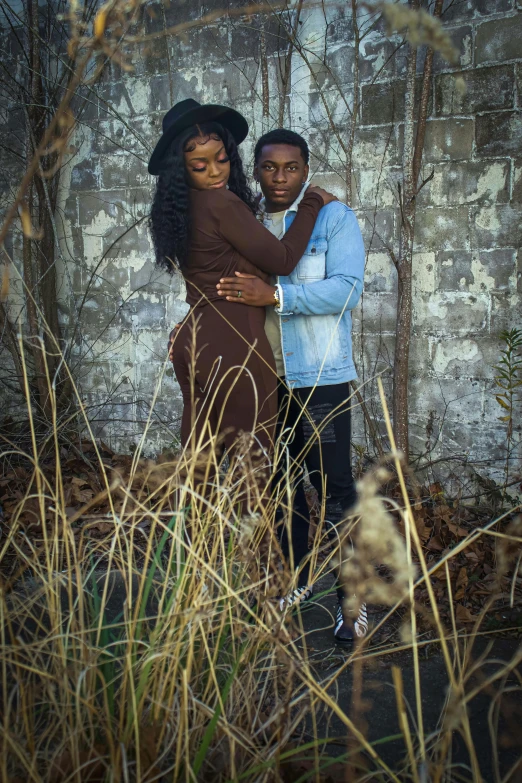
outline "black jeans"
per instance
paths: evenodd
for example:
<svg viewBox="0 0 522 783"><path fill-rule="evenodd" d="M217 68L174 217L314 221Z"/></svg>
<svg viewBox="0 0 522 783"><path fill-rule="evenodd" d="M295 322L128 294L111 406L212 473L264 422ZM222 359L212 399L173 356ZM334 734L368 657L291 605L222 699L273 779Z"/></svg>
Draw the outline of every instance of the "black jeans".
<svg viewBox="0 0 522 783"><path fill-rule="evenodd" d="M351 411L350 388L348 383L295 389L290 393L286 385L280 381L278 389L279 404L278 431L287 450L282 453L278 477L279 481L289 468L295 491L291 523L291 542L288 541L287 528L283 528L281 543L284 556L289 559L291 547L295 568L308 553L308 538L310 517L303 484L303 464L306 464L310 479L318 494L319 500L323 500L323 484L325 489L325 518L331 530L341 521L355 504L357 498L351 465ZM306 564L299 577L299 586L309 582L309 568Z"/></svg>

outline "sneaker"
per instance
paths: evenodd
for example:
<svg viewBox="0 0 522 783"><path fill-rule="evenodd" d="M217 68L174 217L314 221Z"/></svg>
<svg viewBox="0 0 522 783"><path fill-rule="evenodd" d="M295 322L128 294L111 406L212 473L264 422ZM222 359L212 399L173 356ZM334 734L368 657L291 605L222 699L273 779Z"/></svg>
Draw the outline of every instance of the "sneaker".
<svg viewBox="0 0 522 783"><path fill-rule="evenodd" d="M345 618L342 607L342 602L339 602L334 627L334 637L336 642L343 643L352 643L356 637L363 638L368 634L368 620L366 604L363 603L360 607L357 618L353 621L350 617Z"/></svg>
<svg viewBox="0 0 522 783"><path fill-rule="evenodd" d="M279 599L279 607L281 612L282 612L291 607L295 607L311 598L313 594L313 585L307 585L297 588L291 592L285 597Z"/></svg>

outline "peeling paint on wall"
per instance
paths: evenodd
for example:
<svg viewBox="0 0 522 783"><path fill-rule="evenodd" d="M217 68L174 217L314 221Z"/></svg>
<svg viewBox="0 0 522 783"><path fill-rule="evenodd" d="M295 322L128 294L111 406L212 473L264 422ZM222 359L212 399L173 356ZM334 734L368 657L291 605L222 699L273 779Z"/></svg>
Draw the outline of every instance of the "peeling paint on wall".
<svg viewBox="0 0 522 783"><path fill-rule="evenodd" d="M64 166L59 206L63 256L68 260L73 291L63 281L64 305L84 299L78 355L84 355L79 383L87 400L93 405L95 430L107 440L126 451L139 440L149 416L149 407L157 391L156 408L146 440L146 451L156 452L176 442L182 400L166 358L168 332L186 311L184 283L178 273L172 277L156 270L146 221L155 181L145 171L150 151L160 132L162 115L173 101L193 97L201 101L232 103L247 116L252 131L242 150L249 168L254 140L267 126L262 114L259 33L256 22L220 21L204 30L195 29L150 53L136 52L134 73L123 75L113 63L91 95L73 139L78 151ZM473 3L450 3L443 19L459 51L459 66L453 69L436 56L422 177L434 176L419 193L413 266L414 317L410 393L412 443L418 451L424 450L426 418L433 413L437 437L436 456L451 455L457 447L472 459L494 454L501 465L503 436L492 391L493 365L499 361L501 329L522 323L521 305L522 181L520 138L520 84L522 61L518 32L522 18L514 0L494 0L475 12ZM386 369L393 359L397 276L388 249L397 250L399 220L398 187L402 172L405 55L375 27L360 45L360 120L354 145L353 204L364 235L367 252L366 285L363 301L354 314L356 359L370 408L379 417L371 376ZM324 7L303 12L301 32L310 50L312 73L295 50L291 60L292 79L286 98L285 123L309 139L315 180L344 198L344 156L328 122L318 86L340 131L346 136L353 99L354 42L349 8L329 0ZM285 53L287 41L276 25L267 28L271 126L276 126L279 107L278 52ZM183 21L190 5L169 4L178 21ZM467 88L464 96L455 90L455 76L464 76ZM361 438L362 426L356 415L355 438Z"/></svg>

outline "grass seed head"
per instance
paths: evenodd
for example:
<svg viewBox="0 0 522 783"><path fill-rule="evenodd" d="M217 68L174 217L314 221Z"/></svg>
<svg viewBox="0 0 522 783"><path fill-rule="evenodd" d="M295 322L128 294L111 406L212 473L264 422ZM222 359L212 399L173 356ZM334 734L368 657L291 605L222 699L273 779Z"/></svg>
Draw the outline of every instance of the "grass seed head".
<svg viewBox="0 0 522 783"><path fill-rule="evenodd" d="M422 9L414 9L399 3L382 2L379 6L387 25L388 36L396 32L404 35L413 48L425 45L430 47L441 55L448 62L455 65L458 61L458 53L451 39L442 26L440 20Z"/></svg>
<svg viewBox="0 0 522 783"><path fill-rule="evenodd" d="M347 545L343 552L343 563L341 569L341 579L346 592L351 598L346 599L346 610L356 614L361 603L366 601L379 604L392 605L404 598L407 593L410 580L414 578L414 569L408 558L404 540L396 528L393 519L386 509L378 492L380 485L389 478L389 472L382 468L367 474L357 485L359 501L352 515L358 519L351 535L351 545ZM379 576L377 569L384 564L392 573L392 581L386 581Z"/></svg>

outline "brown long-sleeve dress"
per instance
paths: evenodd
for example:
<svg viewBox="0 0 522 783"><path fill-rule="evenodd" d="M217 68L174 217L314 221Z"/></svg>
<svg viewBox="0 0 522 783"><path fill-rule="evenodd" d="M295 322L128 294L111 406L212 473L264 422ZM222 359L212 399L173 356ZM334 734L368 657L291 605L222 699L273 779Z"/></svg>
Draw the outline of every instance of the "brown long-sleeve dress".
<svg viewBox="0 0 522 783"><path fill-rule="evenodd" d="M184 405L181 431L182 443L196 449L204 448L218 435L230 452L241 432L253 433L262 453L269 458L272 449L277 410L277 377L273 355L264 330L265 308L228 302L218 295L216 286L221 278L234 276L235 271L287 275L293 270L304 252L323 201L319 194L309 193L302 198L297 215L282 241L277 240L254 216L241 199L227 189L212 190L191 190L191 233L187 263L183 270L187 286L187 301L192 307L175 337L173 348L174 370L182 392Z"/></svg>

